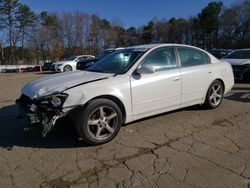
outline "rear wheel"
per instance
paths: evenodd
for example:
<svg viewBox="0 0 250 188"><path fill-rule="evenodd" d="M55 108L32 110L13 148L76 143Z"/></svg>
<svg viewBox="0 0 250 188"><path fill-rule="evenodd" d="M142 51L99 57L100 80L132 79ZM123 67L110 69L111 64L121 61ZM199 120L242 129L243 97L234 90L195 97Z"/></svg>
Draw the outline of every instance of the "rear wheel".
<svg viewBox="0 0 250 188"><path fill-rule="evenodd" d="M120 109L117 104L110 100L106 99L96 99L94 100L89 102L79 113L76 122L76 128L79 135L85 142L91 145L97 145L102 144L108 142L114 138L119 131L122 123L122 113Z"/></svg>
<svg viewBox="0 0 250 188"><path fill-rule="evenodd" d="M70 65L66 65L63 69L64 72L67 72L72 71L72 67Z"/></svg>
<svg viewBox="0 0 250 188"><path fill-rule="evenodd" d="M218 107L221 103L223 98L224 90L223 86L221 82L217 80L215 80L210 86L207 92L205 103L204 102L205 107L210 108L208 109L213 109Z"/></svg>

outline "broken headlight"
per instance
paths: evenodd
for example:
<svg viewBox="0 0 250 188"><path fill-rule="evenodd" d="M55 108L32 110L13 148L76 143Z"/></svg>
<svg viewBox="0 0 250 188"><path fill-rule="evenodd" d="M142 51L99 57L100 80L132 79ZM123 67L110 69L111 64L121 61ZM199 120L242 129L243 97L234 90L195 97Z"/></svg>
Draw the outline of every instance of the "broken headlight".
<svg viewBox="0 0 250 188"><path fill-rule="evenodd" d="M50 95L42 98L36 101L36 104L41 105L48 107L59 108L63 106L63 104L65 101L68 95L66 94L52 94L54 95Z"/></svg>
<svg viewBox="0 0 250 188"><path fill-rule="evenodd" d="M59 97L55 96L53 96L51 100L51 105L52 103L53 107L57 107L55 108L60 107L62 106L62 101Z"/></svg>

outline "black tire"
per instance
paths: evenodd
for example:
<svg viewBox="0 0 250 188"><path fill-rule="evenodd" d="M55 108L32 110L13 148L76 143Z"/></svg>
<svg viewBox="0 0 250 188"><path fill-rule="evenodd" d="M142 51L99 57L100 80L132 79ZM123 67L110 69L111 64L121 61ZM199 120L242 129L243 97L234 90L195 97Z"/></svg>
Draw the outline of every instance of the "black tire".
<svg viewBox="0 0 250 188"><path fill-rule="evenodd" d="M224 88L222 83L220 81L216 80L212 82L208 89L206 96L205 102L204 104L205 108L209 109L213 109L218 108L221 103L223 99L224 92ZM215 94L214 91L214 87L216 91L218 88L218 90ZM216 94L217 92L217 96Z"/></svg>
<svg viewBox="0 0 250 188"><path fill-rule="evenodd" d="M73 70L71 66L69 65L65 65L67 66L64 66L63 70L64 72L68 72Z"/></svg>
<svg viewBox="0 0 250 188"><path fill-rule="evenodd" d="M86 106L78 112L77 118L76 121L76 129L79 136L81 138L88 144L91 145L98 145L103 144L110 141L116 136L119 131L122 124L122 114L121 110L117 104L110 100L106 99L95 99L86 104Z"/></svg>

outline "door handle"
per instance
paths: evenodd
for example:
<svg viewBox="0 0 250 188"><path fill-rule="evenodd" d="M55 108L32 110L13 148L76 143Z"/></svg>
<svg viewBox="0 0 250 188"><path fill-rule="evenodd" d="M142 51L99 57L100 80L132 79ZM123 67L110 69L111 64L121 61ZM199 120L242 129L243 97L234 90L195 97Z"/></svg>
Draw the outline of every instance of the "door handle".
<svg viewBox="0 0 250 188"><path fill-rule="evenodd" d="M209 71L208 74L211 74L212 72L213 71Z"/></svg>
<svg viewBox="0 0 250 188"><path fill-rule="evenodd" d="M180 80L180 77L177 77L173 78L173 81L177 81Z"/></svg>

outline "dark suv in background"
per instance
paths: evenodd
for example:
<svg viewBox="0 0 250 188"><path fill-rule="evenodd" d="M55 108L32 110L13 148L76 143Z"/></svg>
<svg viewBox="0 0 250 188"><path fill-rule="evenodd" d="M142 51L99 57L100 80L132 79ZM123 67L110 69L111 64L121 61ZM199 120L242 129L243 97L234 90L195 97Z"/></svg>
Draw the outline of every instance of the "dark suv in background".
<svg viewBox="0 0 250 188"><path fill-rule="evenodd" d="M235 79L245 81L250 81L250 49L238 49L240 50L235 50L233 51L222 59L226 60L228 62L232 65Z"/></svg>
<svg viewBox="0 0 250 188"><path fill-rule="evenodd" d="M81 61L77 62L76 69L79 70L84 70L86 69L97 62L99 60L103 58L113 52L117 50L124 49L122 48L110 48L105 50L94 58L92 59L88 59Z"/></svg>
<svg viewBox="0 0 250 188"><path fill-rule="evenodd" d="M207 51L209 52L217 58L220 59L228 55L232 50L230 49L211 49Z"/></svg>

